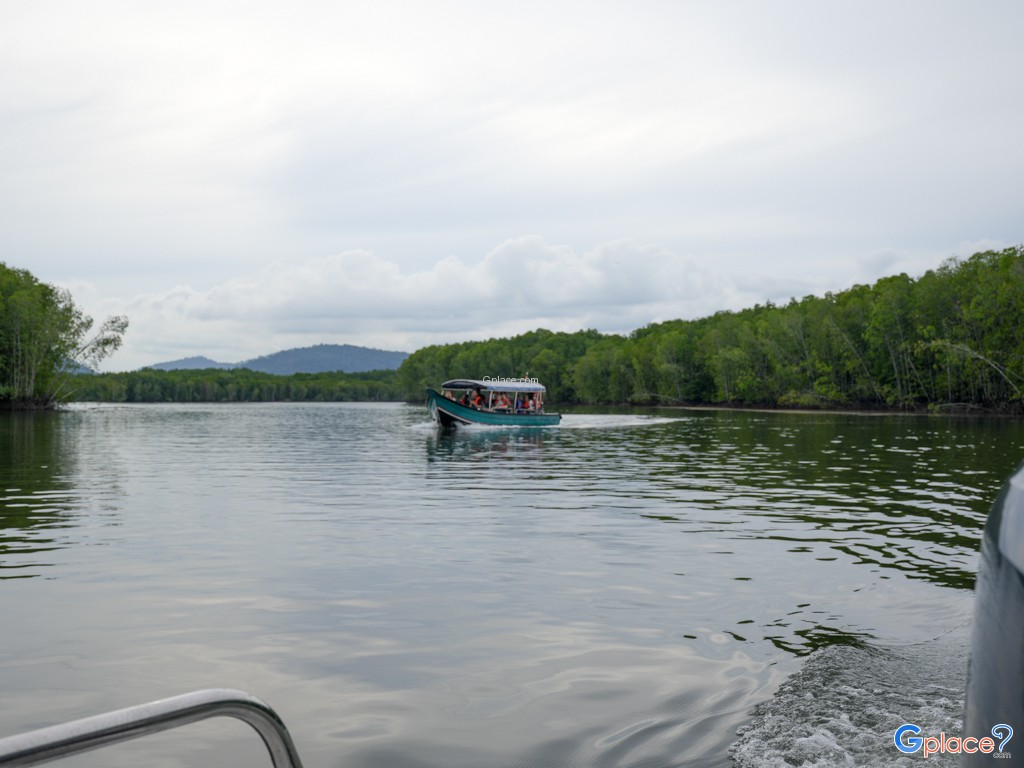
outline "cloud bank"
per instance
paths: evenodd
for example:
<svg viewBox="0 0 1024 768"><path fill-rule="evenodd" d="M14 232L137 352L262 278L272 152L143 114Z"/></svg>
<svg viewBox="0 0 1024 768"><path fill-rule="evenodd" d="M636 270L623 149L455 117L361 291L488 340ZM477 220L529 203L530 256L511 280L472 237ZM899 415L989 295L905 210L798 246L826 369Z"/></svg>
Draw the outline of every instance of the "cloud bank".
<svg viewBox="0 0 1024 768"><path fill-rule="evenodd" d="M723 301L735 306L748 298L722 277L662 248L626 240L604 244L582 254L531 236L505 241L474 263L450 255L426 270L402 270L397 263L367 251L351 251L295 263L276 263L244 278L234 279L205 291L183 286L126 300L100 300L89 284L70 286L94 314L120 313L129 315L131 326L124 347L106 368L119 371L200 353L227 363L287 348L322 343L348 343L408 351L430 344L504 336L539 328L572 331L588 328L624 333L655 321L706 314L719 310Z"/></svg>
<svg viewBox="0 0 1024 768"><path fill-rule="evenodd" d="M125 299L104 299L90 282L66 285L87 312L98 319L109 314L127 314L131 324L123 349L105 365L105 370L128 370L193 355L203 355L222 362L236 362L288 348L325 343L344 343L411 352L426 345L509 336L539 328L570 332L586 329L625 334L651 323L674 319L691 319L762 303L844 288L903 270L914 276L941 263L939 255L926 258L889 251L849 263L846 281L832 285L771 278L770 270L738 279L703 265L699 259L677 255L659 245L626 240L604 243L580 254L566 245L554 245L535 235L505 241L474 262L450 256L423 270L402 269L396 262L369 251L353 251L301 261L275 264L203 291L186 285ZM966 255L1001 243L964 243L959 253Z"/></svg>

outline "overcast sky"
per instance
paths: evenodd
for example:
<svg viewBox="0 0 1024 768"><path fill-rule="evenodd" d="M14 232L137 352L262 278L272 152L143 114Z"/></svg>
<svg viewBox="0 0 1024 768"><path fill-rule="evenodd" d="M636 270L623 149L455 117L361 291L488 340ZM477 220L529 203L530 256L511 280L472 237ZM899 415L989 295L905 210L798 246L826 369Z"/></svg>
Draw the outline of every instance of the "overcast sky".
<svg viewBox="0 0 1024 768"><path fill-rule="evenodd" d="M676 2L356 2L352 1L0 2L0 260L70 290L80 306L97 319L125 313L131 322L124 346L103 368L118 371L200 353L226 363L316 343L348 343L408 351L430 344L509 335L532 329L630 331L650 323L838 290L900 272L917 276L948 258L1024 242L1024 4L1016 0Z"/></svg>

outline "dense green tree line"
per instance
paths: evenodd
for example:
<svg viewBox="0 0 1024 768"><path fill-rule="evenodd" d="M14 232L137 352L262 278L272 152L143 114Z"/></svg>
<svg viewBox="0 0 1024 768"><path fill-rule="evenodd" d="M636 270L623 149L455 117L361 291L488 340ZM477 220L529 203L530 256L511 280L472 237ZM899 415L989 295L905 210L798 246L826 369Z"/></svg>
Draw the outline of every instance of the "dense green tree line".
<svg viewBox="0 0 1024 768"><path fill-rule="evenodd" d="M148 369L131 373L71 375L75 364L93 364L118 348L128 321L111 317L91 339L86 337L92 325L66 293L38 281L27 272L0 265L0 405L47 405L65 399L118 402L422 400L424 388L454 377L535 376L548 386L550 403L728 404L794 407L840 407L968 409L1024 413L1024 246L996 252L978 253L966 260L952 259L915 280L903 274L821 297L809 296L782 306L769 304L694 320L675 320L646 326L625 337L589 330L564 334L539 329L513 338L430 346L413 353L396 372L271 375L245 369L156 371Z"/></svg>
<svg viewBox="0 0 1024 768"><path fill-rule="evenodd" d="M68 292L41 282L26 270L11 268L0 262L0 408L20 408L49 407L66 398L70 373L77 368L94 366L118 348L127 327L127 318L110 317L91 338L92 320L77 308Z"/></svg>
<svg viewBox="0 0 1024 768"><path fill-rule="evenodd" d="M76 375L73 379L73 399L84 402L151 403L156 402L186 402L376 401L401 399L394 383L396 371L376 371L364 373L302 373L285 376L258 372L247 369L197 369L162 371L148 368L132 372Z"/></svg>
<svg viewBox="0 0 1024 768"><path fill-rule="evenodd" d="M425 387L436 387L445 380L452 378L513 377L526 376L537 378L548 387L548 401L577 402L586 400L577 396L573 376L574 369L592 346L608 342L609 338L593 330L571 333L558 333L540 329L509 339L492 339L487 341L428 346L419 350L406 359L398 369L397 383L407 400L424 400Z"/></svg>
<svg viewBox="0 0 1024 768"><path fill-rule="evenodd" d="M903 274L821 297L809 296L782 306L769 304L690 321L676 320L647 326L626 337L587 331L569 334L539 330L512 338L428 347L415 352L400 367L397 381L405 398L420 399L424 388L449 378L530 375L547 384L551 401L571 403L689 403L805 407L858 407L912 409L981 409L1008 412L1024 412L1024 246L977 254L965 260L951 259L916 280Z"/></svg>

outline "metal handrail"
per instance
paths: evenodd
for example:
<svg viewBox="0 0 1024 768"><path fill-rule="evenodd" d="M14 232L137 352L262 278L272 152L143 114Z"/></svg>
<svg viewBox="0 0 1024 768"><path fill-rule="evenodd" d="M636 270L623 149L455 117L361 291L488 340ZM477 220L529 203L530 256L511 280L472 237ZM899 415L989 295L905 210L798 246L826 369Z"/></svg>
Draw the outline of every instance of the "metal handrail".
<svg viewBox="0 0 1024 768"><path fill-rule="evenodd" d="M229 716L242 720L254 728L261 737L270 755L274 768L302 768L300 758L283 721L269 705L243 691L227 689L208 689L194 692L52 726L0 739L0 767L9 768L34 765L166 730L217 716Z"/></svg>

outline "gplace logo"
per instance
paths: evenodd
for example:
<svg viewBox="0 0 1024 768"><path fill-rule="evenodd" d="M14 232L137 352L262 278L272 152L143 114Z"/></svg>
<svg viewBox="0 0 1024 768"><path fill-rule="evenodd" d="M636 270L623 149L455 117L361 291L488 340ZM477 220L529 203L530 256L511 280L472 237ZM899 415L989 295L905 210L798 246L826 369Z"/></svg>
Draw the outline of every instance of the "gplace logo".
<svg viewBox="0 0 1024 768"><path fill-rule="evenodd" d="M987 736L979 738L973 737L951 737L942 732L939 737L920 737L921 728L913 724L904 724L894 732L894 745L903 753L911 754L920 750L925 758L933 754L968 754L979 753L990 754L999 749L993 757L1009 758L1011 753L1002 751L1004 747L1013 736L1013 728L1006 724L995 724L991 730L993 738ZM1000 739L997 746L996 739Z"/></svg>

